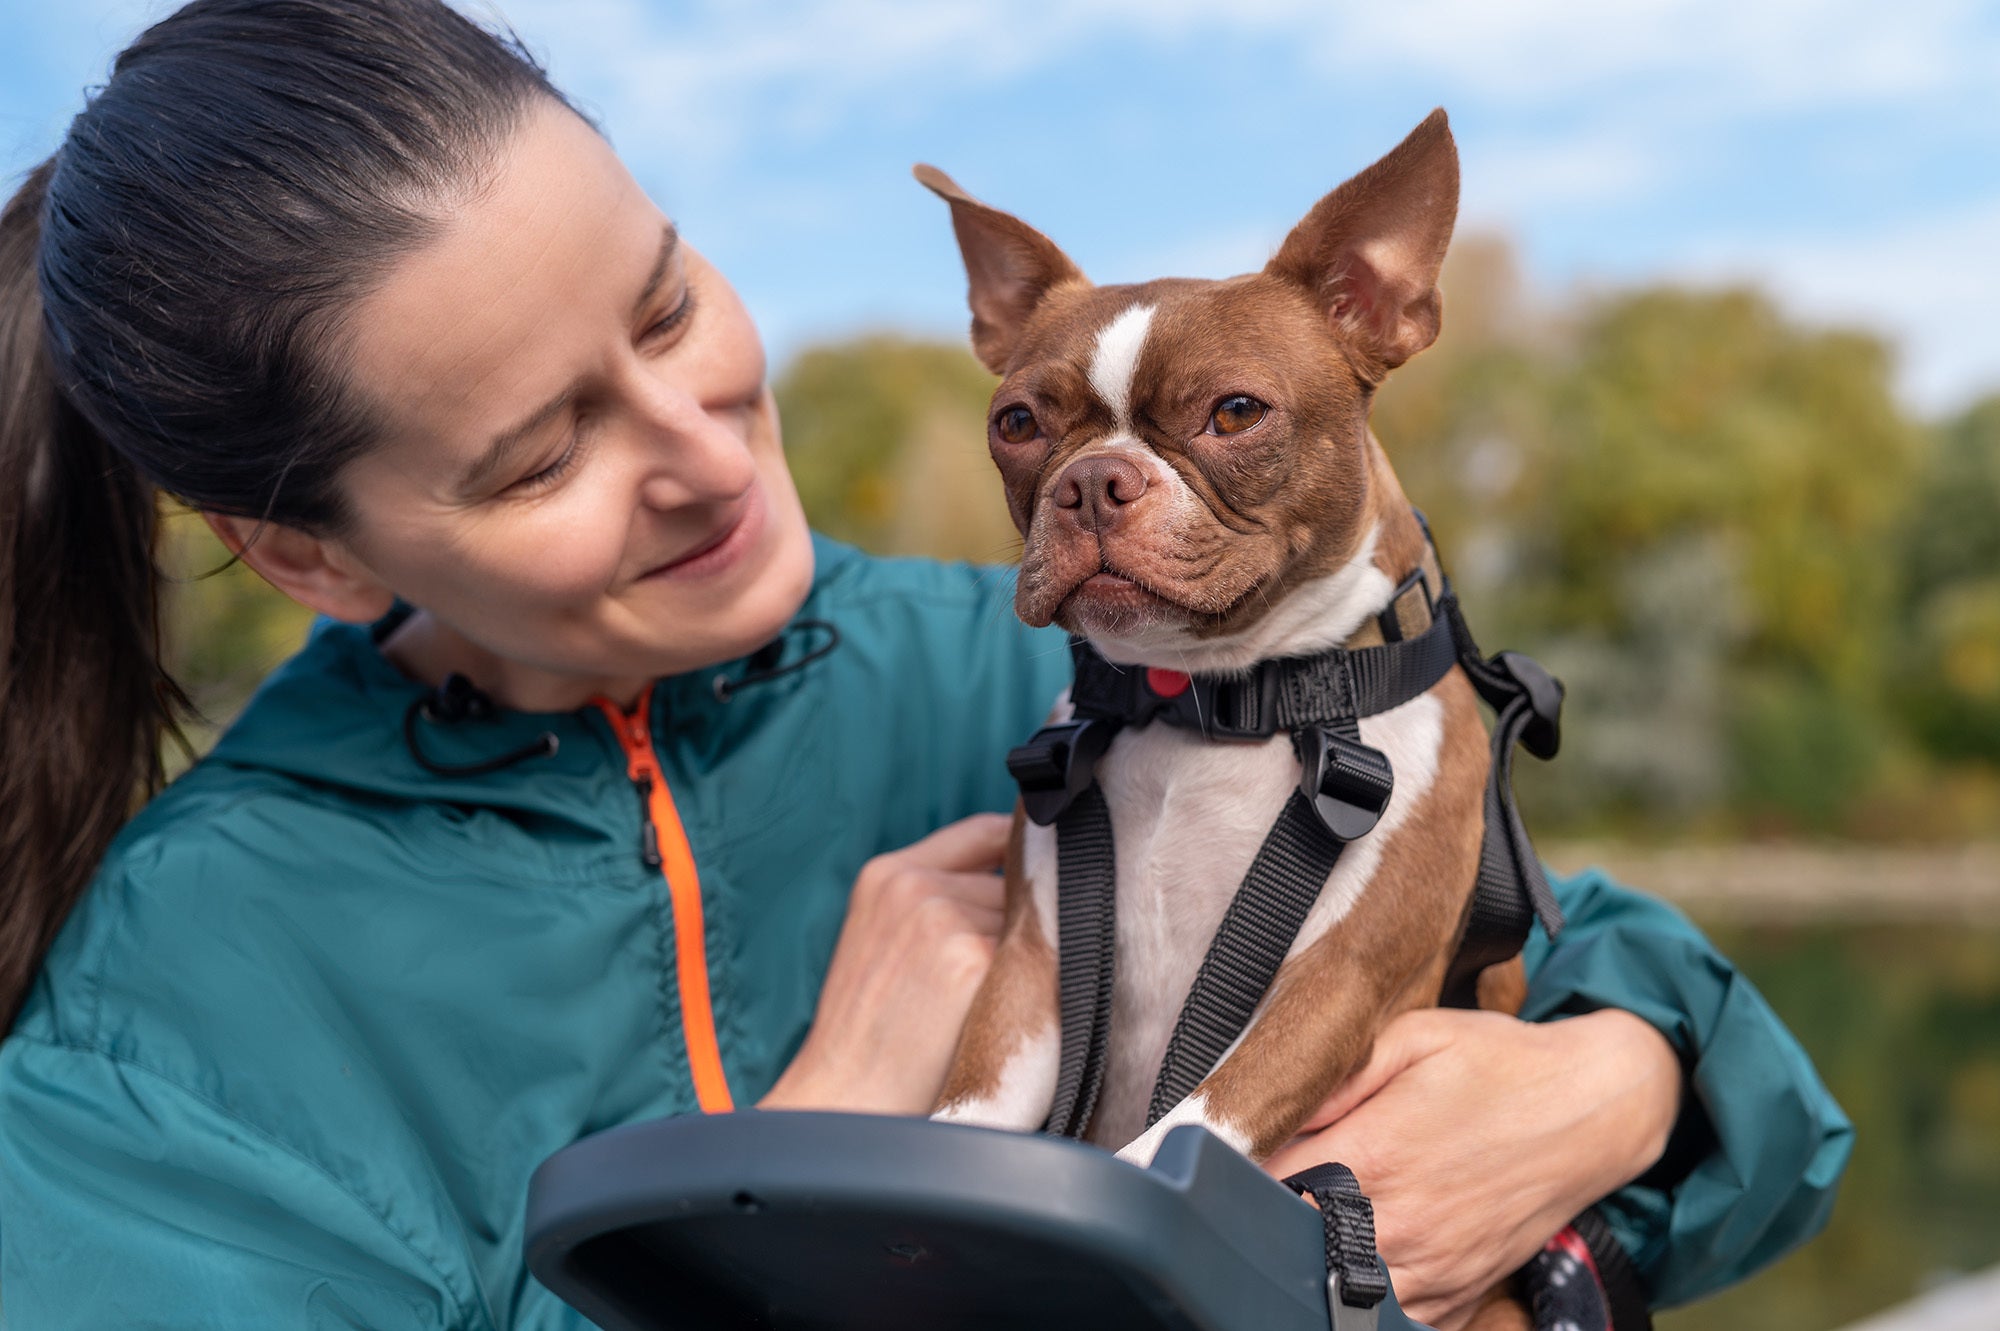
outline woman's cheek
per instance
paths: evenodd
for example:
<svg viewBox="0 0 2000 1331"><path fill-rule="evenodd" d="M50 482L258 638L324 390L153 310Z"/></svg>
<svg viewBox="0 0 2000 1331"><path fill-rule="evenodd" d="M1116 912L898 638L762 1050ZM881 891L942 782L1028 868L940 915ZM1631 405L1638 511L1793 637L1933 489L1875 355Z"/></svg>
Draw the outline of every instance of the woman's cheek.
<svg viewBox="0 0 2000 1331"><path fill-rule="evenodd" d="M626 524L583 496L555 495L503 521L482 524L481 529L455 553L464 565L464 580L487 590L497 604L528 602L555 607L594 601L613 588L622 576Z"/></svg>

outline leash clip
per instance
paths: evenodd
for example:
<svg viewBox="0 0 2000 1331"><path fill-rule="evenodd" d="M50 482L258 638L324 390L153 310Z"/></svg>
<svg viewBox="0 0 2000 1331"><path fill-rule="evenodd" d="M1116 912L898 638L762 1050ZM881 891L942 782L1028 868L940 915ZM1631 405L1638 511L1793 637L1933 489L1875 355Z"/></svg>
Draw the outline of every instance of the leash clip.
<svg viewBox="0 0 2000 1331"><path fill-rule="evenodd" d="M1044 726L1025 743L1008 752L1007 767L1020 789L1022 801L1029 818L1039 826L1050 826L1095 779L1095 769L1116 732L1116 725L1103 720L1085 719Z"/></svg>
<svg viewBox="0 0 2000 1331"><path fill-rule="evenodd" d="M1302 767L1300 790L1311 801L1330 834L1344 843L1363 837L1376 826L1394 790L1393 767L1384 753L1323 727L1314 726L1296 732L1295 741Z"/></svg>

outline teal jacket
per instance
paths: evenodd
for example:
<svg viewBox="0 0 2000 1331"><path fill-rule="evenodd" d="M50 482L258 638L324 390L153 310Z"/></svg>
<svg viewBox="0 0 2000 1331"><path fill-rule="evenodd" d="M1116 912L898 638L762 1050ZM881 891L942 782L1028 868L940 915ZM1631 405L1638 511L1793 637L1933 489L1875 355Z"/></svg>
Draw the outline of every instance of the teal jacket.
<svg viewBox="0 0 2000 1331"><path fill-rule="evenodd" d="M402 733L406 710L424 691L397 674L362 629L327 624L263 689L216 749L129 824L60 937L0 1058L0 1319L22 1331L117 1327L542 1329L585 1325L525 1272L521 1254L524 1190L537 1162L587 1132L697 1108L689 1049L709 1039L685 1014L669 884L642 859L642 804L610 721L595 709L417 727L432 760L472 764L555 734L558 750L476 776L440 777L415 760ZM1004 573L874 558L822 541L806 618L835 625L839 647L803 668L730 690L759 660L659 681L649 734L696 864L713 1039L733 1102L754 1103L803 1040L853 877L865 859L970 812L1011 806L1002 754L1038 723L1068 671L1061 642L1018 625ZM1675 912L1588 874L1558 887L1572 922L1558 947L1534 946L1533 1013L1542 1016L1616 1004L1656 1024L1682 1053L1692 1088L1675 1165L1616 1199L1616 1221L1661 1301L1685 1300L1745 1274L1812 1234L1825 1217L1850 1131L1803 1056L1751 987ZM827 635L795 625L784 660L795 661Z"/></svg>

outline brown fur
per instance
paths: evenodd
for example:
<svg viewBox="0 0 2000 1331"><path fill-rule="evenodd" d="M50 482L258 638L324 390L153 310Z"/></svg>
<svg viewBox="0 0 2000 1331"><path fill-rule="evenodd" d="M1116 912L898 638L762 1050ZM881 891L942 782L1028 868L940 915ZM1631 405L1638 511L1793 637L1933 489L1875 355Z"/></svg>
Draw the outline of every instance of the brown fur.
<svg viewBox="0 0 2000 1331"><path fill-rule="evenodd" d="M1023 811L1017 806L1005 862L1005 914L1002 937L993 962L976 996L938 1104L941 1108L986 1099L995 1093L1009 1056L1024 1037L1059 1022L1055 949L1043 933L1022 869Z"/></svg>

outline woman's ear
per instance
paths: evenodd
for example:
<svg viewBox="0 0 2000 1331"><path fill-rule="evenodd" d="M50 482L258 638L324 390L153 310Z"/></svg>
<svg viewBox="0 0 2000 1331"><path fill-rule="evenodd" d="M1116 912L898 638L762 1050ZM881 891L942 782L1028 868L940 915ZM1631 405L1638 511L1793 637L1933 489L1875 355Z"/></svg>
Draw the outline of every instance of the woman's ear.
<svg viewBox="0 0 2000 1331"><path fill-rule="evenodd" d="M371 623L389 612L396 598L342 543L272 522L206 512L203 518L222 543L276 589L314 611L350 623Z"/></svg>

